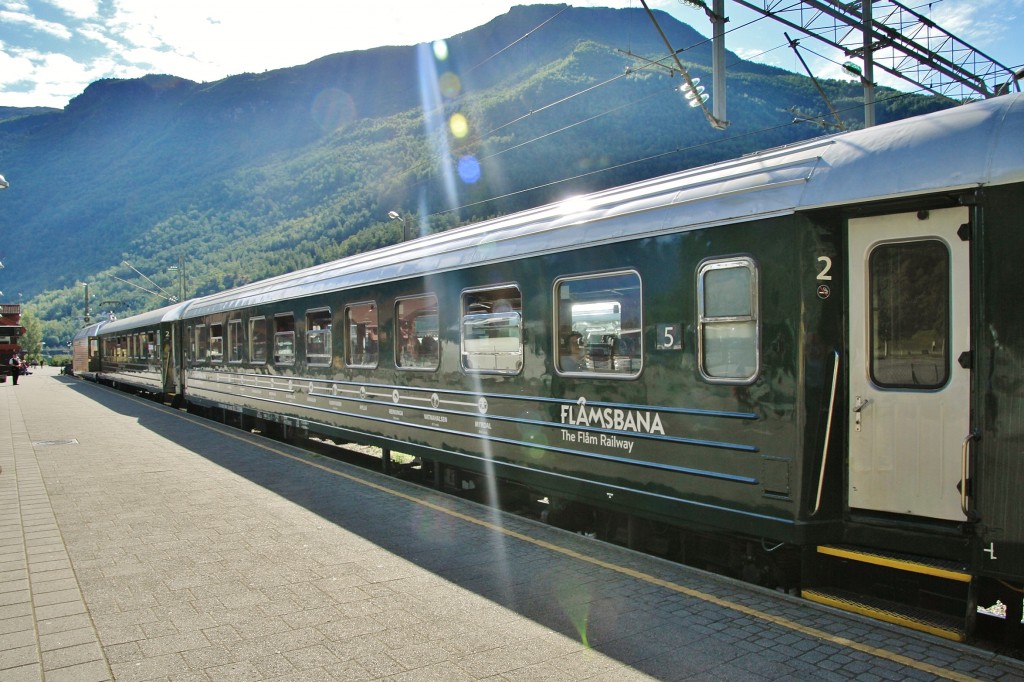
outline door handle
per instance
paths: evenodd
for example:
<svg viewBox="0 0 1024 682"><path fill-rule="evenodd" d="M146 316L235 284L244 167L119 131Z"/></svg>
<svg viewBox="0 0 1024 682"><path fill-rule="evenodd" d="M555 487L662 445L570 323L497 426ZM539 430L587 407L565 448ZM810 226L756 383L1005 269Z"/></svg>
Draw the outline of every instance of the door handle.
<svg viewBox="0 0 1024 682"><path fill-rule="evenodd" d="M861 432L861 411L872 401L869 399L865 399L858 395L855 399L852 410L855 416L854 421L854 428L856 432Z"/></svg>
<svg viewBox="0 0 1024 682"><path fill-rule="evenodd" d="M965 517L972 521L977 520L977 516L973 514L969 507L969 498L971 497L969 489L971 469L970 446L971 440L977 441L981 435L978 430L974 428L965 438L962 445L961 476L961 481L959 487L961 499L961 508Z"/></svg>

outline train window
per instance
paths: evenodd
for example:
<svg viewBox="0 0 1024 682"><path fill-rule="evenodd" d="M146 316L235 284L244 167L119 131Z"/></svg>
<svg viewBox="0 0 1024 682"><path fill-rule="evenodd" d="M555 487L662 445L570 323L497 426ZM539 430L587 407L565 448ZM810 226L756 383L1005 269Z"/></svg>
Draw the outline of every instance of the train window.
<svg viewBox="0 0 1024 682"><path fill-rule="evenodd" d="M332 357L332 318L330 309L315 310L306 313L306 361L308 365L330 365Z"/></svg>
<svg viewBox="0 0 1024 682"><path fill-rule="evenodd" d="M554 298L557 304L555 325L557 330L556 368L559 373L577 373L629 377L636 377L642 369L642 338L641 280L637 272L624 272L566 278L555 281Z"/></svg>
<svg viewBox="0 0 1024 682"><path fill-rule="evenodd" d="M223 324L210 324L210 350L209 357L211 362L218 363L223 362Z"/></svg>
<svg viewBox="0 0 1024 682"><path fill-rule="evenodd" d="M378 342L378 310L376 304L371 302L348 305L345 311L345 327L347 331L347 339L345 360L347 365L351 367L364 367L373 368L377 366L379 357Z"/></svg>
<svg viewBox="0 0 1024 682"><path fill-rule="evenodd" d="M195 328L195 343L197 354L194 360L199 363L205 363L209 358L209 337L206 325L197 325Z"/></svg>
<svg viewBox="0 0 1024 682"><path fill-rule="evenodd" d="M882 244L872 251L869 257L871 327L870 374L872 381L880 387L926 390L939 389L948 382L950 367L950 255L947 246L938 240L922 240L911 242Z"/></svg>
<svg viewBox="0 0 1024 682"><path fill-rule="evenodd" d="M439 330L437 297L432 294L396 301L395 333L396 343L395 362L398 367L408 369L435 370L439 365Z"/></svg>
<svg viewBox="0 0 1024 682"><path fill-rule="evenodd" d="M159 332L151 331L147 333L146 342L147 345L146 356L151 359L159 361L161 358L161 352L159 340Z"/></svg>
<svg viewBox="0 0 1024 682"><path fill-rule="evenodd" d="M491 289L465 291L462 295L462 362L465 370L491 373L516 374L523 368L522 321L521 317L522 297L518 286L505 286Z"/></svg>
<svg viewBox="0 0 1024 682"><path fill-rule="evenodd" d="M228 362L233 363L239 363L243 361L243 343L244 345L242 320L236 318L228 321L227 332Z"/></svg>
<svg viewBox="0 0 1024 682"><path fill-rule="evenodd" d="M698 269L698 354L700 370L706 380L722 383L747 383L755 379L759 370L758 273L755 263L749 258L734 258L726 260L706 261Z"/></svg>
<svg viewBox="0 0 1024 682"><path fill-rule="evenodd" d="M249 323L250 362L254 364L262 364L267 362L267 320L263 317L257 317L255 318L250 318Z"/></svg>
<svg viewBox="0 0 1024 682"><path fill-rule="evenodd" d="M189 325L186 332L187 344L188 344L187 351L188 360L192 363L196 362L197 355L196 352L196 339L193 326Z"/></svg>
<svg viewBox="0 0 1024 682"><path fill-rule="evenodd" d="M295 362L295 323L293 314L275 315L274 322L273 356L275 364L289 365Z"/></svg>

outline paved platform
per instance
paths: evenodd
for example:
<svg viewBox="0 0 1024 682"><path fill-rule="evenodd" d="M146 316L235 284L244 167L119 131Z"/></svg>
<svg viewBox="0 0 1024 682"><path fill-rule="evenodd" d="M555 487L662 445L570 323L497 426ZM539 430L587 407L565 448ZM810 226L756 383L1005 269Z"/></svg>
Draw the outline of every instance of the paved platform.
<svg viewBox="0 0 1024 682"><path fill-rule="evenodd" d="M0 681L91 681L385 680L838 680L1023 679L1022 663L844 614L566 533L220 426L47 369L0 387Z"/></svg>

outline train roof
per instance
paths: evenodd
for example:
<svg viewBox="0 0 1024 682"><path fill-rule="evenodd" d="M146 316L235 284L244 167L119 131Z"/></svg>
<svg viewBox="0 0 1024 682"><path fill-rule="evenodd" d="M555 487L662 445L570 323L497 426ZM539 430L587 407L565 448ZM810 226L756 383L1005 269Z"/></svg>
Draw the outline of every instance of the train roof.
<svg viewBox="0 0 1024 682"><path fill-rule="evenodd" d="M98 335L99 331L107 322L105 319L101 321L87 326L81 329L74 335L73 339L76 340L84 338L93 337Z"/></svg>
<svg viewBox="0 0 1024 682"><path fill-rule="evenodd" d="M1024 181L1024 95L1013 94L862 130L823 137L568 200L409 241L253 283L195 300L171 312L189 318L371 284L577 248L582 243L599 244L829 207Z"/></svg>
<svg viewBox="0 0 1024 682"><path fill-rule="evenodd" d="M181 318L182 312L192 301L185 301L166 306L162 308L132 316L103 323L102 330L103 334L115 333L120 331L131 330L141 327L150 326L165 322L174 321Z"/></svg>

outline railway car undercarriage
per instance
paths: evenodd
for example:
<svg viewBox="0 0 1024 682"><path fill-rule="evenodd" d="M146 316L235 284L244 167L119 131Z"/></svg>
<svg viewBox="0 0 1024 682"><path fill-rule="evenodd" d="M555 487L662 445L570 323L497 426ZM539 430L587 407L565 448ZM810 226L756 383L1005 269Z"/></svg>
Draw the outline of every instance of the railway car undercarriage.
<svg viewBox="0 0 1024 682"><path fill-rule="evenodd" d="M972 575L966 562L933 559L920 554L864 548L851 544L801 546L705 529L684 528L576 500L499 478L490 483L481 474L427 458L399 454L377 444L362 446L338 438L338 434L318 434L306 424L270 415L252 418L237 410L189 404L188 411L224 424L343 459L407 480L579 534L771 589L785 591L828 606L955 641L981 641L1003 653L1024 658L1024 597L1019 586ZM896 529L893 542L917 550L934 541L934 532L915 534ZM967 540L950 530L950 543L962 545L962 553L967 556Z"/></svg>

